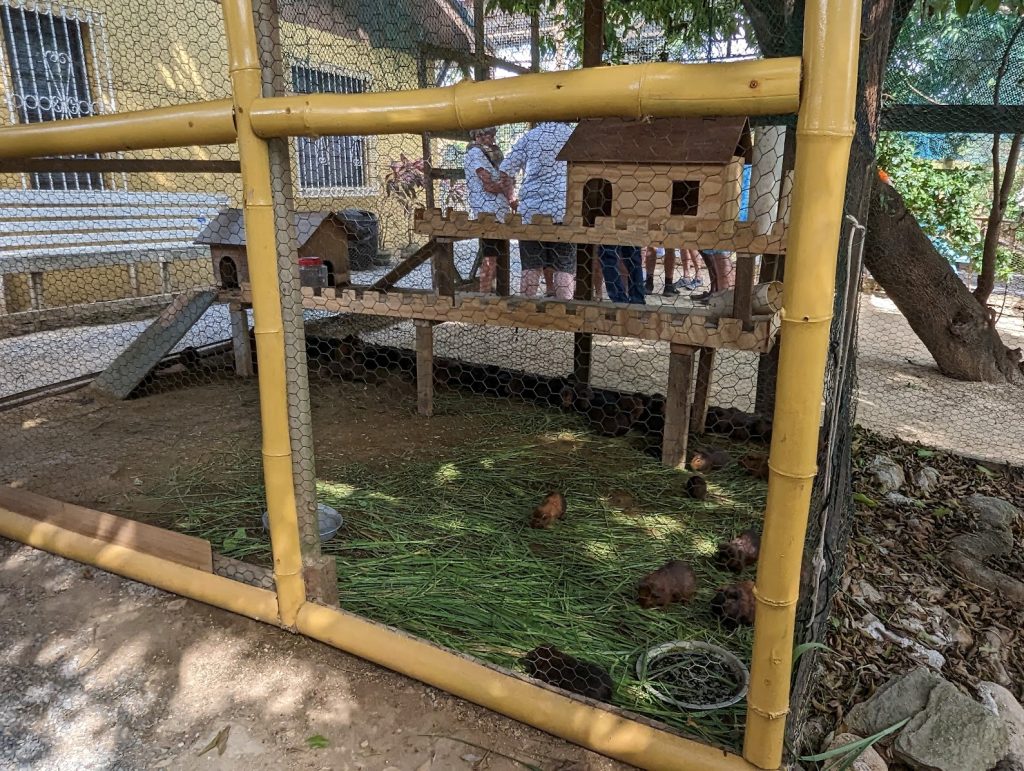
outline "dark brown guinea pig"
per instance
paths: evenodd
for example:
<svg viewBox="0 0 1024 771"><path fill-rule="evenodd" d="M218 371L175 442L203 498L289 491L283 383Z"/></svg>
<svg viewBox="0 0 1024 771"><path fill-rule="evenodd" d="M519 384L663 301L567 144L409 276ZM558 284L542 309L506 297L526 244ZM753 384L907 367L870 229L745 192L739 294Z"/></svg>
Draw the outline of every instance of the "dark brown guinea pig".
<svg viewBox="0 0 1024 771"><path fill-rule="evenodd" d="M757 563L759 555L761 536L755 529L749 529L742 532L730 541L719 544L715 562L720 566L734 573L740 573L748 567Z"/></svg>
<svg viewBox="0 0 1024 771"><path fill-rule="evenodd" d="M687 493L690 497L698 500L702 500L706 498L708 490L707 484L703 477L694 473L686 480L686 489Z"/></svg>
<svg viewBox="0 0 1024 771"><path fill-rule="evenodd" d="M541 502L534 510L529 523L531 527L541 529L549 528L554 522L564 517L566 510L566 499L560 492L554 491L548 493Z"/></svg>
<svg viewBox="0 0 1024 771"><path fill-rule="evenodd" d="M755 478L767 481L769 475L768 456L761 453L744 456L739 461L743 468Z"/></svg>
<svg viewBox="0 0 1024 771"><path fill-rule="evenodd" d="M744 625L753 625L755 612L754 582L747 580L720 588L712 599L710 605L712 612L721 619L722 625L729 629Z"/></svg>
<svg viewBox="0 0 1024 771"><path fill-rule="evenodd" d="M691 455L690 464L690 468L694 471L703 472L720 469L731 463L731 457L727 452L720 450L698 450Z"/></svg>
<svg viewBox="0 0 1024 771"><path fill-rule="evenodd" d="M613 695L613 682L608 672L598 665L578 659L550 645L542 645L528 652L522 661L527 674L550 685L600 701L609 702Z"/></svg>
<svg viewBox="0 0 1024 771"><path fill-rule="evenodd" d="M679 560L671 560L662 567L652 572L643 578L638 586L637 597L638 604L643 608L660 607L664 608L674 602L689 602L696 592L696 575L690 566Z"/></svg>

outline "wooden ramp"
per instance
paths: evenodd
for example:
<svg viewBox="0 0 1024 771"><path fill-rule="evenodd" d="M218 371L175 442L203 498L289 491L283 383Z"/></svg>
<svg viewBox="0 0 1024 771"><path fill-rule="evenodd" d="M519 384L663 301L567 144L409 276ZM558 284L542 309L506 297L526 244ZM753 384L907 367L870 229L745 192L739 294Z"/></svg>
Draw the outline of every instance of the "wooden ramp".
<svg viewBox="0 0 1024 771"><path fill-rule="evenodd" d="M91 386L95 391L119 399L125 399L175 346L211 306L217 298L217 292L213 290L199 290L177 295L144 332L97 377Z"/></svg>
<svg viewBox="0 0 1024 771"><path fill-rule="evenodd" d="M0 506L23 516L60 527L88 537L125 547L156 557L207 572L213 572L213 554L211 545L208 541L39 495L25 490L0 485Z"/></svg>

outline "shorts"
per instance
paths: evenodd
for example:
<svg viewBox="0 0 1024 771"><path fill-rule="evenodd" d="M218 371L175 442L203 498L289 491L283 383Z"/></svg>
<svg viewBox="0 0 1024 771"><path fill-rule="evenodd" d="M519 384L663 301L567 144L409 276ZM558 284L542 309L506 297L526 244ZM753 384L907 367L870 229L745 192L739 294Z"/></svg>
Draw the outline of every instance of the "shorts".
<svg viewBox="0 0 1024 771"><path fill-rule="evenodd" d="M558 272L575 273L576 267L576 244L520 240L519 245L520 260L523 270L538 270L544 268L552 268Z"/></svg>
<svg viewBox="0 0 1024 771"><path fill-rule="evenodd" d="M480 245L481 255L485 258L497 258L501 256L503 250L504 242L500 240L492 239L488 239L480 238Z"/></svg>

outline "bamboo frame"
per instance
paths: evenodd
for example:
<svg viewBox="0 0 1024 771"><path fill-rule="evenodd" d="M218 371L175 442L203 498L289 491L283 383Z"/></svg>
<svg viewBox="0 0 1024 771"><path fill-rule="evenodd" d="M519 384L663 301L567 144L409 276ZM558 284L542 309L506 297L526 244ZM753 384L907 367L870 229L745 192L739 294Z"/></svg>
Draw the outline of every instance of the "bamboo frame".
<svg viewBox="0 0 1024 771"><path fill-rule="evenodd" d="M291 628L608 755L651 769L773 769L781 763L789 694L795 610L815 457L845 177L852 130L860 12L859 0L809 0L805 21L805 90L800 103L801 60L796 58L695 65L661 63L520 76L485 83L384 94L263 97L251 0L223 0L233 99L0 129L0 159L238 142L244 190L259 367L264 469L274 562L276 594L83 536L0 507L0 534L260 620ZM507 122L609 117L784 114L800 108L788 272L783 305L786 344L781 351L766 515L757 583L758 606L743 758L634 722L340 611L305 601L289 435L284 343L267 138L297 135L409 133L463 129Z"/></svg>

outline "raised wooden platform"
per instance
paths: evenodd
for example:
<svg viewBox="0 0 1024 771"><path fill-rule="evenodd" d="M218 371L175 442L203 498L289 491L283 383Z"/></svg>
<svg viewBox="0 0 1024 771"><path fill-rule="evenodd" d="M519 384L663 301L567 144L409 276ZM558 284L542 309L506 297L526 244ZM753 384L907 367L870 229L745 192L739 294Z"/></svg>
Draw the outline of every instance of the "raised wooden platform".
<svg viewBox="0 0 1024 771"><path fill-rule="evenodd" d="M338 313L351 313L436 322L450 322L566 332L579 332L665 342L702 348L723 348L763 353L771 350L779 324L779 314L753 317L749 328L745 331L741 320L718 315L702 306L643 306L598 302L545 300L466 293L446 296L423 290L384 293L366 289L325 289L320 296L315 296L312 289L303 288L303 304L305 308ZM248 288L244 286L240 294L243 304L250 299Z"/></svg>
<svg viewBox="0 0 1024 771"><path fill-rule="evenodd" d="M524 224L519 215L513 215L504 223L497 222L492 215L481 214L478 219L470 220L466 212L452 211L443 214L440 209L420 209L415 212L415 231L420 234L456 240L482 238L509 240L534 240L567 243L702 249L715 249L748 254L784 254L786 249L785 232L756 235L752 223L711 221L688 218L686 222L653 222L646 219L630 219L622 222L600 216L592 227L576 224L553 224L549 217L535 216L530 224Z"/></svg>

